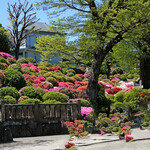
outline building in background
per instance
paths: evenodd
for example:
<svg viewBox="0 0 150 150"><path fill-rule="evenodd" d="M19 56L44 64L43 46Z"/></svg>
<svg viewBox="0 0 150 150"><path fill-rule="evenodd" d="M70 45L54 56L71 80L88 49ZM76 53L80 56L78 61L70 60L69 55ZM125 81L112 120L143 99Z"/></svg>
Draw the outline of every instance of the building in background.
<svg viewBox="0 0 150 150"><path fill-rule="evenodd" d="M27 40L26 38L23 42L23 45L20 47L19 58L25 57L23 58L31 57L35 59L37 63L41 61L41 57L39 52L36 51L35 46L36 42L36 38L42 36L52 36L56 34L61 34L57 32L53 32L49 31L49 25L48 25L45 23L40 22L36 22L36 23L26 28L26 30L28 30L32 28L34 25L35 27L35 29L40 29L40 31L36 33L32 33L28 35ZM62 61L62 57L61 59L58 55L52 57L50 56L51 61L49 61L50 63L55 64L61 61Z"/></svg>

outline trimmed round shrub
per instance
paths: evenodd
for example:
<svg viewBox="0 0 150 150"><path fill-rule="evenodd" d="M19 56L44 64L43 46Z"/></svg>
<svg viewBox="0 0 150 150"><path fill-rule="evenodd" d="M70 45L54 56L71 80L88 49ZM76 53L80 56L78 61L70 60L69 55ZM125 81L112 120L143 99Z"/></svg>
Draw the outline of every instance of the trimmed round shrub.
<svg viewBox="0 0 150 150"><path fill-rule="evenodd" d="M7 59L10 64L16 63L16 60L12 58L8 57Z"/></svg>
<svg viewBox="0 0 150 150"><path fill-rule="evenodd" d="M60 75L62 76L58 75L56 75L55 77L58 82L66 82L66 80L65 76Z"/></svg>
<svg viewBox="0 0 150 150"><path fill-rule="evenodd" d="M46 80L51 83L54 85L52 86L58 86L58 83L56 79L52 77L47 77Z"/></svg>
<svg viewBox="0 0 150 150"><path fill-rule="evenodd" d="M28 63L28 60L24 58L21 58L17 60L17 64L21 64Z"/></svg>
<svg viewBox="0 0 150 150"><path fill-rule="evenodd" d="M9 65L9 62L7 61L8 60L2 57L0 57L0 62L3 63L7 63L5 64Z"/></svg>
<svg viewBox="0 0 150 150"><path fill-rule="evenodd" d="M80 99L81 101L81 106L86 107L91 107L91 105L90 101L84 99Z"/></svg>
<svg viewBox="0 0 150 150"><path fill-rule="evenodd" d="M5 77L3 84L5 86L9 86L16 87L17 90L21 89L22 87L26 86L26 82L23 75L22 74L22 73L17 70L9 69L8 69L4 71Z"/></svg>
<svg viewBox="0 0 150 150"><path fill-rule="evenodd" d="M74 75L76 76L73 76L74 79L78 81L82 81L82 78L81 77Z"/></svg>
<svg viewBox="0 0 150 150"><path fill-rule="evenodd" d="M19 91L22 97L23 96L28 96L30 98L36 98L42 100L42 96L46 93L45 92L43 89L39 88L37 89L32 86L28 86L30 87L25 87Z"/></svg>
<svg viewBox="0 0 150 150"><path fill-rule="evenodd" d="M44 74L48 72L45 70L40 70L39 73L40 74L44 75Z"/></svg>
<svg viewBox="0 0 150 150"><path fill-rule="evenodd" d="M71 90L68 88L62 88L58 91L68 96L70 98L68 99L72 99L76 98L77 95Z"/></svg>
<svg viewBox="0 0 150 150"><path fill-rule="evenodd" d="M40 88L37 89L37 94L41 96L39 97L41 97L46 93L44 89ZM41 99L43 98L38 98Z"/></svg>
<svg viewBox="0 0 150 150"><path fill-rule="evenodd" d="M9 65L8 69L13 69L17 70L21 72L21 66L18 64L11 64L13 65Z"/></svg>
<svg viewBox="0 0 150 150"><path fill-rule="evenodd" d="M47 100L42 103L62 103L60 101L52 100Z"/></svg>
<svg viewBox="0 0 150 150"><path fill-rule="evenodd" d="M21 104L32 104L36 101L39 101L37 102L41 103L43 102L39 100L41 99L33 98L28 98L30 99L26 99L23 101L18 103Z"/></svg>
<svg viewBox="0 0 150 150"><path fill-rule="evenodd" d="M43 97L43 101L50 100L54 100L62 102L67 102L69 100L68 96L59 92L48 92L44 94Z"/></svg>
<svg viewBox="0 0 150 150"><path fill-rule="evenodd" d="M71 77L74 76L74 73L70 72L66 74L68 75L67 76Z"/></svg>
<svg viewBox="0 0 150 150"><path fill-rule="evenodd" d="M23 74L27 74L32 75L31 71L27 68L21 68L22 75Z"/></svg>
<svg viewBox="0 0 150 150"><path fill-rule="evenodd" d="M68 68L67 70L67 68L63 68L62 71L62 73L66 75L67 73Z"/></svg>
<svg viewBox="0 0 150 150"><path fill-rule="evenodd" d="M70 77L66 77L66 82L69 82L74 83L74 80Z"/></svg>
<svg viewBox="0 0 150 150"><path fill-rule="evenodd" d="M17 102L15 98L11 96L7 95L5 96L4 97L4 103L7 104L16 104Z"/></svg>
<svg viewBox="0 0 150 150"><path fill-rule="evenodd" d="M75 70L71 69L69 69L68 71L67 69L67 74L72 73L74 76L76 74Z"/></svg>
<svg viewBox="0 0 150 150"><path fill-rule="evenodd" d="M0 70L5 70L6 68L6 66L2 63L0 61Z"/></svg>
<svg viewBox="0 0 150 150"><path fill-rule="evenodd" d="M36 63L36 60L34 59L35 58L29 57L25 59L29 62L27 63Z"/></svg>
<svg viewBox="0 0 150 150"><path fill-rule="evenodd" d="M13 98L17 99L21 96L20 95L18 91L15 87L3 87L1 88L0 89L0 98L2 99L5 97L3 96L8 96L8 95L13 97Z"/></svg>

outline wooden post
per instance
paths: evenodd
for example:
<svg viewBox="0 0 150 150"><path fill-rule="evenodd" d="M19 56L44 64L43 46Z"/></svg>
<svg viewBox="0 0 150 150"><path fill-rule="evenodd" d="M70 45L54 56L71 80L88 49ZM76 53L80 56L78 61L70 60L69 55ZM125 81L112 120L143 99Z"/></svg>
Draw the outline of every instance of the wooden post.
<svg viewBox="0 0 150 150"><path fill-rule="evenodd" d="M81 119L81 100L78 100L78 119Z"/></svg>
<svg viewBox="0 0 150 150"><path fill-rule="evenodd" d="M2 121L3 123L5 120L5 111L4 100L1 100L1 109Z"/></svg>
<svg viewBox="0 0 150 150"><path fill-rule="evenodd" d="M40 117L40 113L38 107L38 103L39 105L38 101L34 101L35 108L34 111L34 117L35 121L37 121L38 122Z"/></svg>
<svg viewBox="0 0 150 150"><path fill-rule="evenodd" d="M4 127L5 115L5 111L4 100L1 100L1 114L0 127L0 142L3 142L4 136Z"/></svg>

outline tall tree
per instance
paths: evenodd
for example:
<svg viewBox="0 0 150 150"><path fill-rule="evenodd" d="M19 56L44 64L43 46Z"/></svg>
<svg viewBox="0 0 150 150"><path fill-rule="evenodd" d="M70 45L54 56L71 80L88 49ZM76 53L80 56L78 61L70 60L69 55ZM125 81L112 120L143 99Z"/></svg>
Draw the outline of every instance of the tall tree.
<svg viewBox="0 0 150 150"><path fill-rule="evenodd" d="M19 55L19 50L22 43L24 39L26 39L29 34L34 32L38 32L40 30L36 29L36 31L34 26L30 29L26 31L26 28L31 25L38 21L39 19L36 18L36 12L33 12L34 10L33 4L29 5L29 2L25 0L24 3L21 3L20 0L18 0L18 4L16 1L15 3L10 5L8 2L8 8L9 18L11 25L9 28L10 33L13 40L14 50L15 54L15 58L18 59Z"/></svg>
<svg viewBox="0 0 150 150"><path fill-rule="evenodd" d="M93 37L95 41L95 44L92 49L93 51L93 60L91 68L91 76L88 83L87 92L91 99L91 101L96 101L98 93L100 88L98 82L98 78L100 73L100 69L103 62L107 54L111 51L113 47L123 39L125 34L130 31L135 29L142 24L148 21L147 16L145 12L148 12L150 8L150 1L148 0L106 0L102 1L92 0L54 0L56 1L50 0L44 0L43 3L38 3L38 6L42 5L51 11L57 8L57 11L54 11L53 14L54 16L58 12L62 14L65 10L69 9L74 10L78 12L78 16L74 14L74 22L72 16L67 18L61 19L62 25L59 21L57 25L61 25L60 29L65 25L65 27L71 28L76 31L80 31L84 35ZM81 26L83 28L77 28ZM84 24L84 28L83 26L82 22ZM69 14L72 15L72 13ZM76 20L79 19L81 20Z"/></svg>
<svg viewBox="0 0 150 150"><path fill-rule="evenodd" d="M1 24L0 25L0 52L4 52L9 53L10 51L10 42L11 44L9 34L7 30L3 28Z"/></svg>

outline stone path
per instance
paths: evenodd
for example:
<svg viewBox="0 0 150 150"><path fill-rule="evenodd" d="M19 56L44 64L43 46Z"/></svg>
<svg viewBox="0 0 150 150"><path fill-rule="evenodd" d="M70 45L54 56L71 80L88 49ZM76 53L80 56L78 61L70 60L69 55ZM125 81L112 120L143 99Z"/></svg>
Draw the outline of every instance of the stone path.
<svg viewBox="0 0 150 150"><path fill-rule="evenodd" d="M78 150L100 150L98 149L108 150L150 150L150 130L146 130L134 129L133 130L132 136L134 137L134 141L130 143L129 142L125 142L125 140L120 140L118 139L118 135L104 134L106 135L101 136L98 134L93 134L89 136L91 137L78 139L73 141L76 145L78 148ZM68 142L69 136L70 135L54 135L52 136L44 136L36 137L18 138L14 138L14 142L10 143L0 144L0 150L62 150L64 149L64 145Z"/></svg>

